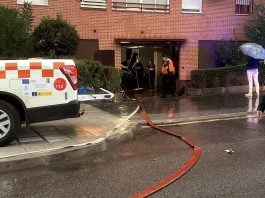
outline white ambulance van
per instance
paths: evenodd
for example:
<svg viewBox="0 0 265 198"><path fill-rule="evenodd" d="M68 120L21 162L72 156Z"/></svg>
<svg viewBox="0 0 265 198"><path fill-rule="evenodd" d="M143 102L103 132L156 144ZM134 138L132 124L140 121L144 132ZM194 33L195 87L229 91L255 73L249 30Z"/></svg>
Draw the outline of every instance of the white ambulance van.
<svg viewBox="0 0 265 198"><path fill-rule="evenodd" d="M15 138L16 132L20 131L21 124L25 123L27 125L33 123L77 117L79 116L80 105L78 101L77 88L77 69L73 60L67 59L30 59L26 60L0 60L0 146L4 146L10 142Z"/></svg>

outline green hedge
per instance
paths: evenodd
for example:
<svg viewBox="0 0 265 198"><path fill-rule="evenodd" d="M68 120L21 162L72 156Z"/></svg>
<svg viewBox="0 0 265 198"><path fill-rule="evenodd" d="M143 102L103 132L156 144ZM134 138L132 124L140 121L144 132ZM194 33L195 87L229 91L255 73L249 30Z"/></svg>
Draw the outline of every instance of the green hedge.
<svg viewBox="0 0 265 198"><path fill-rule="evenodd" d="M78 84L79 82L79 87L86 86L92 87L97 90L98 89L102 87L112 92L116 92L120 90L121 69L116 68L102 65L100 62L96 61L89 60L83 59L85 60L75 60L78 69L79 75Z"/></svg>
<svg viewBox="0 0 265 198"><path fill-rule="evenodd" d="M196 88L210 88L221 87L236 86L247 85L248 83L246 71L246 67L245 65L241 65L239 66L234 66L218 68L193 70L191 73L191 87ZM264 83L265 77L265 65L263 64L262 64L259 69L259 80L261 85L265 84Z"/></svg>

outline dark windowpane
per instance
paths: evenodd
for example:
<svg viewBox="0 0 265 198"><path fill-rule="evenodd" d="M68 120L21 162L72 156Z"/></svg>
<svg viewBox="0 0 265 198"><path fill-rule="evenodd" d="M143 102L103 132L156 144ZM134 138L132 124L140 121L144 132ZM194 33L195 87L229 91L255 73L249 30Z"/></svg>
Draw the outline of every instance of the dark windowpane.
<svg viewBox="0 0 265 198"><path fill-rule="evenodd" d="M115 66L115 54L114 50L97 50L99 51L95 52L94 56L94 60L100 61L103 65L110 66Z"/></svg>
<svg viewBox="0 0 265 198"><path fill-rule="evenodd" d="M94 57L94 52L98 50L98 40L80 39L82 40L79 40L78 48L75 55L75 58L82 59L93 59Z"/></svg>

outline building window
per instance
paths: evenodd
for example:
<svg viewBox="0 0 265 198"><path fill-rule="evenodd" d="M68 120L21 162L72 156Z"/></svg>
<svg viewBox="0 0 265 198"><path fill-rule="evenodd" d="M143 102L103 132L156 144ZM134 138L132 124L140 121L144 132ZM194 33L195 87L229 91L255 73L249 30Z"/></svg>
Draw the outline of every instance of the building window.
<svg viewBox="0 0 265 198"><path fill-rule="evenodd" d="M182 0L182 13L201 13L202 11L202 0Z"/></svg>
<svg viewBox="0 0 265 198"><path fill-rule="evenodd" d="M101 62L104 65L111 66L115 67L115 51L113 50L99 50L94 53L94 60Z"/></svg>
<svg viewBox="0 0 265 198"><path fill-rule="evenodd" d="M31 3L33 5L48 5L48 0L17 0L17 4L24 4L26 2Z"/></svg>
<svg viewBox="0 0 265 198"><path fill-rule="evenodd" d="M169 0L113 0L112 2L112 6L113 10L124 10L133 11L152 12L169 12Z"/></svg>
<svg viewBox="0 0 265 198"><path fill-rule="evenodd" d="M235 0L235 14L239 14L240 16L240 14L245 15L251 14L253 10L253 0Z"/></svg>
<svg viewBox="0 0 265 198"><path fill-rule="evenodd" d="M84 8L90 8L103 9L107 9L107 0L80 0L81 4L81 7Z"/></svg>

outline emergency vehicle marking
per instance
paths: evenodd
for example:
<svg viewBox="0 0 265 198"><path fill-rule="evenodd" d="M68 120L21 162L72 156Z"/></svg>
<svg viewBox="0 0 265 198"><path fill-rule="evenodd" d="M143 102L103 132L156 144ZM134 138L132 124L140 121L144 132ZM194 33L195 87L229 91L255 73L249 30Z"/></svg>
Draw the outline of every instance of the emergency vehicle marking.
<svg viewBox="0 0 265 198"><path fill-rule="evenodd" d="M52 91L45 91L41 92L33 92L32 91L31 96L35 97L33 96L52 96Z"/></svg>
<svg viewBox="0 0 265 198"><path fill-rule="evenodd" d="M52 94L52 92L51 91L48 91L44 92L37 92L37 95L40 96L51 96Z"/></svg>
<svg viewBox="0 0 265 198"><path fill-rule="evenodd" d="M31 62L30 65L30 70L34 70L35 69L39 70L42 69L42 65L41 62Z"/></svg>
<svg viewBox="0 0 265 198"><path fill-rule="evenodd" d="M64 65L64 62L54 62L53 65L54 70L55 69L59 69L60 66Z"/></svg>
<svg viewBox="0 0 265 198"><path fill-rule="evenodd" d="M0 71L0 79L6 79L6 72L4 71Z"/></svg>
<svg viewBox="0 0 265 198"><path fill-rule="evenodd" d="M5 66L5 70L18 70L18 66L17 63L6 63Z"/></svg>
<svg viewBox="0 0 265 198"><path fill-rule="evenodd" d="M29 79L22 79L22 84L29 84Z"/></svg>
<svg viewBox="0 0 265 198"><path fill-rule="evenodd" d="M55 80L54 83L54 88L59 91L61 91L65 89L66 87L66 82L63 78L59 78Z"/></svg>
<svg viewBox="0 0 265 198"><path fill-rule="evenodd" d="M22 85L23 87L22 92L24 96L52 96L52 85L49 78L44 78L46 79L22 79Z"/></svg>
<svg viewBox="0 0 265 198"><path fill-rule="evenodd" d="M30 70L18 70L18 78L30 78Z"/></svg>
<svg viewBox="0 0 265 198"><path fill-rule="evenodd" d="M54 77L54 70L48 69L44 70L42 70L42 77Z"/></svg>
<svg viewBox="0 0 265 198"><path fill-rule="evenodd" d="M51 69L45 69L45 65L44 65L40 62L30 62L29 65L18 65L18 63L5 63L4 65L0 65L0 79L6 79L7 73L8 75L10 71L11 72L17 71L17 77L20 78L31 78L32 72L36 71L40 71L41 73L41 77L50 78L50 77L54 77L54 71L59 69L60 67L60 66L64 65L64 62L53 62L53 68ZM13 73L12 73L13 75L15 74Z"/></svg>

